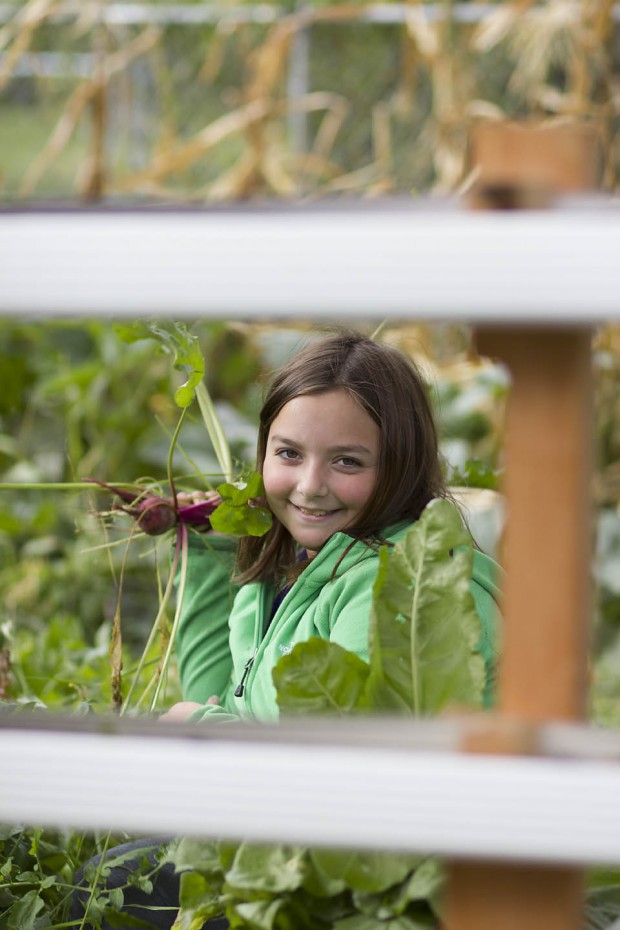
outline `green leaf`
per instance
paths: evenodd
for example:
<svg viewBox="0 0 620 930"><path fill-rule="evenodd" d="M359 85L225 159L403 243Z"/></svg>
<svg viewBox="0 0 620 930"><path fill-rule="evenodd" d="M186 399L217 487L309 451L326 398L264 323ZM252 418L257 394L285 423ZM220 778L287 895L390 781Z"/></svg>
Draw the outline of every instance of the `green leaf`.
<svg viewBox="0 0 620 930"><path fill-rule="evenodd" d="M362 659L337 644L316 637L295 645L290 653L279 660L273 671L273 679L277 694L277 702L282 713L295 714L346 714L363 707L363 695L370 668Z"/></svg>
<svg viewBox="0 0 620 930"><path fill-rule="evenodd" d="M217 490L223 500L210 517L211 525L216 532L234 536L262 536L271 528L273 520L270 511L253 503L264 495L264 488L261 475L254 471L248 479L239 486L228 482L219 485Z"/></svg>
<svg viewBox="0 0 620 930"><path fill-rule="evenodd" d="M427 858L415 870L406 887L406 895L410 902L422 900L427 901L435 901L445 882L445 873L442 863L434 858Z"/></svg>
<svg viewBox="0 0 620 930"><path fill-rule="evenodd" d="M304 881L303 887L311 896L322 899L328 897L334 897L347 890L346 882L340 873L334 874L332 871L326 870L321 866L320 856L316 851L311 849L308 854L308 872Z"/></svg>
<svg viewBox="0 0 620 930"><path fill-rule="evenodd" d="M262 536L272 527L272 517L270 512L262 508L254 507L246 504L239 506L223 501L210 516L211 527L217 532L236 537L249 536Z"/></svg>
<svg viewBox="0 0 620 930"><path fill-rule="evenodd" d="M274 930L279 913L283 906L283 900L277 898L272 900L264 900L236 903L233 910L241 920L231 919L231 930L238 927L249 928L253 930Z"/></svg>
<svg viewBox="0 0 620 930"><path fill-rule="evenodd" d="M210 903L212 896L212 888L203 875L196 872L191 871L181 874L179 904L184 908L195 909L206 906Z"/></svg>
<svg viewBox="0 0 620 930"><path fill-rule="evenodd" d="M207 874L222 872L222 868L218 843L214 841L203 840L190 838L183 838L171 852L176 871L182 871L187 868Z"/></svg>
<svg viewBox="0 0 620 930"><path fill-rule="evenodd" d="M332 894L327 897L308 892L305 884L302 889L294 894L289 900L310 916L310 930L317 930L321 926L319 921L323 921L326 925L325 930L331 930L335 922L353 913L353 908L351 894L348 890L340 893Z"/></svg>
<svg viewBox="0 0 620 930"><path fill-rule="evenodd" d="M226 874L226 886L239 891L278 893L293 891L301 887L308 870L305 848L285 845L256 846L244 843L239 846L231 867Z"/></svg>
<svg viewBox="0 0 620 930"><path fill-rule="evenodd" d="M114 911L120 911L123 906L124 902L124 893L122 888L111 888L108 894L110 906Z"/></svg>
<svg viewBox="0 0 620 930"><path fill-rule="evenodd" d="M211 398L204 382L205 362L198 337L192 334L183 323L176 322L165 324L151 322L117 330L118 334L128 342L136 341L141 338L150 337L158 340L163 350L174 356L174 367L186 375L186 381L175 391L175 403L183 409L188 408L197 397L201 414L219 464L225 477L230 478L232 471L230 449Z"/></svg>
<svg viewBox="0 0 620 930"><path fill-rule="evenodd" d="M126 342L133 342L145 338L155 338L166 352L174 356L174 367L186 375L188 380L175 392L175 402L182 408L187 407L193 402L198 385L202 382L205 372L205 363L198 338L190 332L184 324L176 322L165 324L151 322L144 324L137 323L132 326L117 327L117 334Z"/></svg>
<svg viewBox="0 0 620 930"><path fill-rule="evenodd" d="M480 622L470 588L473 555L469 537L456 507L447 500L434 500L427 507L420 518L389 553L386 547L380 554L380 566L374 588L370 627L370 673L367 697L370 705L383 710L412 712L416 715L433 715L452 704L480 706L484 687L484 663L476 651L480 638Z"/></svg>
<svg viewBox="0 0 620 930"><path fill-rule="evenodd" d="M217 490L223 500L230 503L235 506L240 506L264 495L264 487L262 476L257 472L252 472L247 480L234 484L226 482L218 486Z"/></svg>
<svg viewBox="0 0 620 930"><path fill-rule="evenodd" d="M222 873L215 879L211 876L207 877L196 872L186 871L181 874L180 881L179 912L174 927L178 930L200 930L206 920L220 915L224 909L221 892L223 877Z"/></svg>
<svg viewBox="0 0 620 930"><path fill-rule="evenodd" d="M394 884L379 893L366 893L356 892L354 896L354 904L362 912L381 920L398 917L405 913L413 902L422 902L436 912L444 881L443 867L437 859L428 858L419 863L412 872L410 871L400 883Z"/></svg>
<svg viewBox="0 0 620 930"><path fill-rule="evenodd" d="M132 344L141 340L154 338L154 334L148 323L141 321L137 321L129 324L123 323L114 325L113 329L120 340L127 344Z"/></svg>
<svg viewBox="0 0 620 930"><path fill-rule="evenodd" d="M44 902L36 890L31 890L26 893L21 900L11 907L7 915L7 926L8 930L34 930L36 917L44 907Z"/></svg>
<svg viewBox="0 0 620 930"><path fill-rule="evenodd" d="M314 850L309 853L311 863L324 875L332 879L340 879L349 889L369 893L377 893L403 881L419 861L418 857L408 854L396 854L372 851L368 852L351 850Z"/></svg>
<svg viewBox="0 0 620 930"><path fill-rule="evenodd" d="M497 490L499 486L499 475L497 471L481 460L476 458L469 458L464 464L462 470L454 466L448 476L448 484L452 486L484 489Z"/></svg>
<svg viewBox="0 0 620 930"><path fill-rule="evenodd" d="M187 374L187 381L175 392L175 401L179 407L187 407L193 402L197 386L203 379L205 372L205 364L198 338L189 332L184 324L176 322L168 324L138 321L132 324L120 324L114 327L116 334L124 342L130 344L147 338L156 339L164 350L174 356L174 368Z"/></svg>

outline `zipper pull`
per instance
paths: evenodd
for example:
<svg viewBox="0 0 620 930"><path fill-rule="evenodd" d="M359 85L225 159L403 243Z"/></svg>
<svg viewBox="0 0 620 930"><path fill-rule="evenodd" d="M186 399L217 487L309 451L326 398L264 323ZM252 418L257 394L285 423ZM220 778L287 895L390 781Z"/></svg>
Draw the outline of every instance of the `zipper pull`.
<svg viewBox="0 0 620 930"><path fill-rule="evenodd" d="M244 693L245 685L246 680L252 666L257 653L256 649L245 664L241 680L234 692L234 697L242 697Z"/></svg>

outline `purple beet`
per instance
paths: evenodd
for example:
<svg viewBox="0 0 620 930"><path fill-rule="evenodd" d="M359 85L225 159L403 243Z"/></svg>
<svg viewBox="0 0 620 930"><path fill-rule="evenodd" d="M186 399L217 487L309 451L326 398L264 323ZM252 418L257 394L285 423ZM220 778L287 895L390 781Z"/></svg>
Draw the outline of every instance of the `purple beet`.
<svg viewBox="0 0 620 930"><path fill-rule="evenodd" d="M214 500L206 500L199 503L178 507L178 514L179 522L194 526L210 526L210 515L220 503L219 499Z"/></svg>
<svg viewBox="0 0 620 930"><path fill-rule="evenodd" d="M115 504L115 509L119 509L133 517L143 532L149 535L161 535L180 523L206 528L210 526L210 515L218 505L219 500L209 500L185 506L176 506L174 500L166 498L147 492L136 493L109 485L96 479L86 478L85 481L89 481L109 490L120 498L126 506Z"/></svg>

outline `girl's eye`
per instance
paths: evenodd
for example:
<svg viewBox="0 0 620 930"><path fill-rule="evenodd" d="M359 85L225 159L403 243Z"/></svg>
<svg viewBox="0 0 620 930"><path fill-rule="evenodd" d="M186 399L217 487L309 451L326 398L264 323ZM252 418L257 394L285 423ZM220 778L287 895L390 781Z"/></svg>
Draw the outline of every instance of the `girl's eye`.
<svg viewBox="0 0 620 930"><path fill-rule="evenodd" d="M276 454L277 456L286 461L295 461L300 455L294 450L289 448L285 448L277 451Z"/></svg>
<svg viewBox="0 0 620 930"><path fill-rule="evenodd" d="M351 468L360 467L361 463L357 460L353 458L344 456L338 460L338 464L340 464L347 468Z"/></svg>

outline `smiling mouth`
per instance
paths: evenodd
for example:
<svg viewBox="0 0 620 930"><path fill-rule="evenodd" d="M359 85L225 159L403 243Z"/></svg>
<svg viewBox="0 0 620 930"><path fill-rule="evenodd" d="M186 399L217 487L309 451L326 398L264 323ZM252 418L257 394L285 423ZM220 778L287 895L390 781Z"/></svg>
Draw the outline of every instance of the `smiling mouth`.
<svg viewBox="0 0 620 930"><path fill-rule="evenodd" d="M294 505L298 511L303 514L308 516L315 517L319 517L326 516L334 512L333 511L323 510L313 510L304 508L298 505Z"/></svg>

